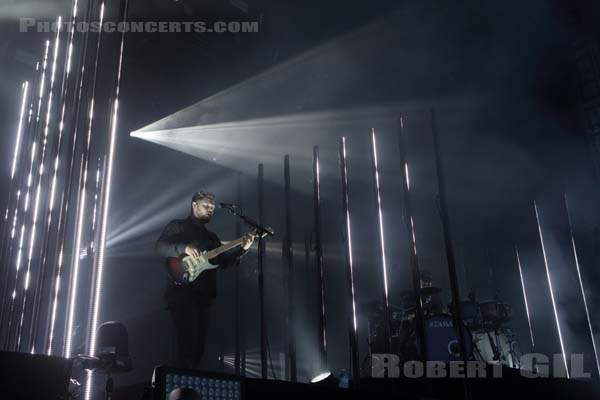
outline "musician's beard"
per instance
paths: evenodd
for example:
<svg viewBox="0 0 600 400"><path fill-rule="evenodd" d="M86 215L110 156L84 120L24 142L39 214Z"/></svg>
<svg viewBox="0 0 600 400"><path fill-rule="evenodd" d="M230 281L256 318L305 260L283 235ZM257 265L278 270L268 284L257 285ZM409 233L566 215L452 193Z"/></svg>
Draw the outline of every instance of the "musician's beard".
<svg viewBox="0 0 600 400"><path fill-rule="evenodd" d="M196 223L206 224L211 221L212 216L207 215L199 216L193 215L193 218L198 222Z"/></svg>

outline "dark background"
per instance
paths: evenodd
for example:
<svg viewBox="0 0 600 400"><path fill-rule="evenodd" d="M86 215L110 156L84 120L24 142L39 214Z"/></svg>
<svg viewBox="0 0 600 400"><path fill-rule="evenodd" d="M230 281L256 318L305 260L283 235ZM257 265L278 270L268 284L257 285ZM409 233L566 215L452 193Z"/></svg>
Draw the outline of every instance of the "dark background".
<svg viewBox="0 0 600 400"><path fill-rule="evenodd" d="M190 194L202 187L213 191L224 201L235 201L235 165L218 164L130 137L130 133L187 107L202 112L198 102L283 63L282 67L207 104L226 109L226 116L208 121L200 114L169 120L169 128L322 111L338 122L334 127L316 122L298 130L282 126L282 145L259 143L292 154L296 170L294 210L296 267L303 272L298 276L299 354L303 381L316 372L309 367L316 347L313 271L304 269L303 239L311 227L310 179L305 177L312 143L323 147L324 171L325 300L330 369L337 372L348 365L346 326L343 313L345 283L340 230L341 217L335 143L340 134L349 135L351 204L356 213L357 298L360 304L379 299L381 289L372 181L368 173L369 128L375 127L381 139L382 191L393 303L400 289L408 289L408 245L398 205L399 173L394 117L400 111L405 116L409 157L414 163L415 218L421 265L431 272L449 302L448 280L436 199L437 186L432 154L429 107L436 108L447 182L450 212L463 296L474 287L482 300L498 293L513 306L513 323L525 351L529 349L527 327L513 245L519 245L531 302L532 321L540 352L559 352L532 201L537 199L548 242L548 254L569 351L586 353L591 370L593 362L562 203L563 192L568 189L579 254L594 323L598 318L599 253L598 176L593 163L594 152L586 136L580 107L574 43L578 40L599 40L599 4L585 1L463 2L455 4L440 1L300 2L250 1L247 14L225 1L131 1L130 20L260 20L260 33L239 34L132 34L127 36L112 205L110 212L108 258L101 320L120 320L128 327L135 371L120 378L124 383L149 379L153 365L169 362L174 342L162 300L164 277L160 260L151 254L153 243L164 223L187 214ZM4 1L0 7L0 54L3 59L0 76L0 130L3 136L1 184L7 189L18 111L21 82L31 78L35 61L41 57L43 34L18 33L18 17L54 19L57 14L67 15L70 2ZM273 362L277 369L283 341L284 298L279 237L270 244L266 271L268 328ZM220 274L220 294L215 305L205 368L216 369L221 344L227 357L233 355L232 304L233 271ZM259 346L255 256L252 252L243 262L243 330L250 360L257 363ZM267 185L267 221L282 233L281 184L274 178ZM243 169L244 200L248 213L256 216L255 171ZM233 236L234 221L222 213L215 218L213 229L225 239ZM285 135L306 135L307 154L285 148ZM264 162L272 175L281 176L281 166L257 153L255 163ZM367 353L364 312L360 321L361 358ZM339 123L343 110L362 110L359 119Z"/></svg>

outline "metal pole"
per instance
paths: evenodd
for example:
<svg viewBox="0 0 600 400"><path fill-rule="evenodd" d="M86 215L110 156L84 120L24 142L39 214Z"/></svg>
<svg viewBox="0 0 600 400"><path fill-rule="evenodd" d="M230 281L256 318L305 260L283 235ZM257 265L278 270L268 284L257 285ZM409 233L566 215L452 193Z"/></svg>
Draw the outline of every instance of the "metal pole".
<svg viewBox="0 0 600 400"><path fill-rule="evenodd" d="M345 254L347 286L347 303L346 313L349 338L350 352L350 371L354 384L357 385L360 380L360 371L359 354L357 338L357 325L355 295L352 243L348 187L346 141L343 136L340 143L340 153L339 158L341 178L342 199L343 209L343 219L345 222L345 229L342 229L342 234L343 240L346 250Z"/></svg>
<svg viewBox="0 0 600 400"><path fill-rule="evenodd" d="M389 309L388 286L387 265L385 251L385 247L383 219L381 204L379 173L377 148L375 132L373 128L371 133L372 149L371 158L372 166L372 170L374 185L374 196L377 209L378 223L378 234L380 251L381 274L383 287L382 294L382 305L384 317L384 351L389 354L391 350L391 333Z"/></svg>
<svg viewBox="0 0 600 400"><path fill-rule="evenodd" d="M567 363L566 356L560 323L557 309L554 294L547 256L542 232L541 227L539 215L536 202L534 200L534 206L542 250L543 254L544 264L546 269L547 279L551 297L551 301L553 308L554 315L563 358L565 369L566 374L568 379L570 377Z"/></svg>
<svg viewBox="0 0 600 400"><path fill-rule="evenodd" d="M323 256L321 224L321 209L320 186L319 153L318 146L313 146L313 201L314 221L315 255L317 294L318 316L319 364L318 366L320 374L326 368L327 352L325 315L324 300L323 271Z"/></svg>
<svg viewBox="0 0 600 400"><path fill-rule="evenodd" d="M515 251L519 272L521 283L525 306L527 319L529 328L530 335L532 347L533 349L535 346L534 337L532 332L532 328L529 309L524 280L522 272L522 268L519 254L517 246L515 246Z"/></svg>
<svg viewBox="0 0 600 400"><path fill-rule="evenodd" d="M305 235L304 245L305 265L305 280L306 284L305 291L305 317L308 325L310 323L313 310L313 305L311 293L311 286L310 282L311 280L310 276L312 272L311 255L312 243L311 238L311 234L307 232ZM307 367L309 378L310 380L312 378L316 369L316 360L315 353L311 351L308 356Z"/></svg>
<svg viewBox="0 0 600 400"><path fill-rule="evenodd" d="M238 258L236 265L235 272L234 290L235 308L234 316L235 330L235 357L234 361L235 375L240 376L240 363L241 359L240 356L241 352L240 339L240 329L241 325L240 320L242 314L240 311L241 306L240 297L240 266L241 262ZM236 189L237 199L236 201L237 205L241 207L242 196L241 195L241 173L236 173ZM236 217L235 233L235 237L240 237L242 233L241 224L241 220Z"/></svg>
<svg viewBox="0 0 600 400"><path fill-rule="evenodd" d="M458 329L460 352L463 361L467 361L465 338L465 327L463 326L462 311L460 308L460 298L453 246L451 237L450 222L447 206L446 190L439 148L439 141L434 110L431 108L431 116L433 143L434 148L436 169L438 181L439 197L438 196L440 216L443 230L445 250L447 259L452 296L453 307L456 315L455 322ZM464 378L464 386L465 398L469 400L472 398L470 385L468 379Z"/></svg>
<svg viewBox="0 0 600 400"><path fill-rule="evenodd" d="M411 239L410 243L411 249L410 256L412 283L415 297L416 311L416 323L417 333L420 341L419 345L420 349L421 359L424 363L427 359L427 346L424 328L424 319L422 299L420 292L421 288L420 281L421 277L418 256L416 238L416 233L412 208L412 204L410 190L410 179L409 166L404 146L404 133L403 118L399 117L398 141L400 161L402 173L401 172L402 198L402 208L403 218L407 233Z"/></svg>
<svg viewBox="0 0 600 400"><path fill-rule="evenodd" d="M594 336L588 305L583 283L577 252L576 244L575 244L573 228L571 219L570 214L568 202L566 192L564 195L564 200L568 223L575 264L577 271L580 288L581 293L585 309L588 326L589 331L595 359L598 372L600 377L600 363L598 359L598 354Z"/></svg>
<svg viewBox="0 0 600 400"><path fill-rule="evenodd" d="M294 268L293 253L292 224L291 195L290 160L289 155L285 155L284 160L284 193L285 215L286 229L284 243L284 255L287 266L287 304L286 327L286 333L288 356L289 366L288 370L289 378L292 382L297 382L297 369L295 328L294 281Z"/></svg>
<svg viewBox="0 0 600 400"><path fill-rule="evenodd" d="M267 348L266 325L265 316L264 293L264 268L265 246L265 242L261 235L259 236L258 249L258 281L259 289L260 311L260 332L261 372L262 379L267 379ZM258 204L259 224L263 227L264 219L264 168L263 164L258 164Z"/></svg>

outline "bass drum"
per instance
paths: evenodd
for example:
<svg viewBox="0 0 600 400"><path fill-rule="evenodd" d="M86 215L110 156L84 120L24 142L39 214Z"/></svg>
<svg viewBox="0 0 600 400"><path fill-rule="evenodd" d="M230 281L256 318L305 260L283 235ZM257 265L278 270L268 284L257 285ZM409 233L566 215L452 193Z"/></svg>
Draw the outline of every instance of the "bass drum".
<svg viewBox="0 0 600 400"><path fill-rule="evenodd" d="M519 368L521 354L519 344L514 333L509 329L503 329L502 331L496 332L484 332L480 331L473 334L474 353L475 359L491 364L500 364L512 368Z"/></svg>
<svg viewBox="0 0 600 400"><path fill-rule="evenodd" d="M460 347L458 337L458 329L455 325L453 317L447 314L438 314L425 318L425 334L427 349L427 361L439 361L443 362L458 361L462 359L460 352ZM473 347L471 334L468 328L463 323L464 333L465 352L468 360L472 358ZM419 348L419 341L417 337L417 348Z"/></svg>

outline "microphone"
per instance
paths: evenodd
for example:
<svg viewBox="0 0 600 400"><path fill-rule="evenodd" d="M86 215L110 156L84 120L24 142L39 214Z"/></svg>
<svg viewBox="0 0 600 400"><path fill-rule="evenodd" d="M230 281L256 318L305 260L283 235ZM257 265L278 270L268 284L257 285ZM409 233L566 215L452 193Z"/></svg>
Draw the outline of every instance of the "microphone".
<svg viewBox="0 0 600 400"><path fill-rule="evenodd" d="M218 206L218 208L225 209L235 209L240 208L237 205L229 203L219 203Z"/></svg>

